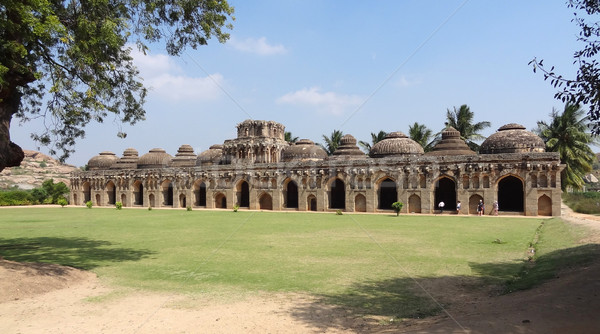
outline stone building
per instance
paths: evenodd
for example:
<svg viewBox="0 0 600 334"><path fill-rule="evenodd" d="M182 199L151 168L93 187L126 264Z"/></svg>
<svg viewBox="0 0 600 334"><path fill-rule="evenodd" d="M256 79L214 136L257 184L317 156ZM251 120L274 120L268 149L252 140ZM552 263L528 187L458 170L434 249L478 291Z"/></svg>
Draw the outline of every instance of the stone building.
<svg viewBox="0 0 600 334"><path fill-rule="evenodd" d="M460 137L460 133L451 127L443 131L441 140L431 152L425 153L422 147L401 132L391 132L385 139L374 145L368 155L359 150L352 135L344 135L339 148L330 156L311 140L303 139L290 146L284 139L284 125L270 121L247 120L237 125L237 138L225 141L222 145L214 145L196 156L190 145L182 145L174 157L158 147L141 156L135 149L127 149L120 158L110 152L103 152L89 160L88 171L76 171L71 176L71 203L79 206L91 200L94 206L113 206L118 200L126 207L222 208L230 209L237 205L243 208L267 210L373 212L389 211L393 202L404 202L403 213L431 213L437 210L436 202L445 201L447 211L454 211L457 201L462 202L462 214L475 214L480 199L486 203L486 214L490 213L493 201L498 201L501 213L556 216L560 215L561 192L560 173L563 168L557 153L545 152L542 140L519 124L507 124L483 142L479 153L473 152Z"/></svg>

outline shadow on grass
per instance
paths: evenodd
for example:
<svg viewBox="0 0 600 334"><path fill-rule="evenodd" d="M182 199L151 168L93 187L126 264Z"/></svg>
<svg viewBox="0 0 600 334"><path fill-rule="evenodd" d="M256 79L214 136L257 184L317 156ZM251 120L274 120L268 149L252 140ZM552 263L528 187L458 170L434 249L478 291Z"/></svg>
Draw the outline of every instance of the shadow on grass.
<svg viewBox="0 0 600 334"><path fill-rule="evenodd" d="M292 315L299 320L326 331L330 328L340 329L349 328L368 330L385 325L398 326L400 318L408 324L415 323L420 319L438 314L455 302L470 303L485 302L499 294L533 287L555 277L563 270L571 270L587 266L595 261L600 262L600 245L589 244L576 247L555 251L539 257L535 262L523 261L516 261L509 263L469 263L473 272L473 276L452 276L409 278L405 277L355 283L341 293L319 295L307 302L300 303L292 311ZM502 319L498 319L498 325L502 326Z"/></svg>
<svg viewBox="0 0 600 334"><path fill-rule="evenodd" d="M85 238L35 237L37 238L26 238L4 239L0 238L0 255L6 259L19 262L33 262L54 263L87 270L100 266L104 263L111 262L136 261L155 253L150 250L115 247L110 241L96 240Z"/></svg>

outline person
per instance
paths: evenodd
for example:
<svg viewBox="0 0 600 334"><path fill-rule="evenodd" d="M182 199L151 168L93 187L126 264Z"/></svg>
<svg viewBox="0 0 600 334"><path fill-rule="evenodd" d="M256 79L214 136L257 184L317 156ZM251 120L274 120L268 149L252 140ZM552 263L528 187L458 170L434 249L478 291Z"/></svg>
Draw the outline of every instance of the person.
<svg viewBox="0 0 600 334"><path fill-rule="evenodd" d="M443 201L440 201L438 205L439 209L440 209L440 213L443 213L443 211L445 204Z"/></svg>
<svg viewBox="0 0 600 334"><path fill-rule="evenodd" d="M457 214L460 214L461 207L461 203L462 202L458 201L457 202L456 208Z"/></svg>
<svg viewBox="0 0 600 334"><path fill-rule="evenodd" d="M498 201L494 201L493 205L493 209L494 215L498 216L498 214L499 206Z"/></svg>
<svg viewBox="0 0 600 334"><path fill-rule="evenodd" d="M480 200L478 206L477 205L477 210L478 216L482 216L483 214L484 207L483 200Z"/></svg>

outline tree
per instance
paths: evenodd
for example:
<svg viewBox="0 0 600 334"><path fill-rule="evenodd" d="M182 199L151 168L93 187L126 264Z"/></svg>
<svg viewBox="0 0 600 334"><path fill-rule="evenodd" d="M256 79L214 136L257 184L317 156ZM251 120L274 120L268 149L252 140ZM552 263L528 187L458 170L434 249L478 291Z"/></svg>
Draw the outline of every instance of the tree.
<svg viewBox="0 0 600 334"><path fill-rule="evenodd" d="M435 142L434 140L432 141L433 134L432 130L428 128L424 124L420 124L416 121L413 125L409 126L409 137L413 140L420 144L423 148L425 152L431 151Z"/></svg>
<svg viewBox="0 0 600 334"><path fill-rule="evenodd" d="M64 182L59 182L55 184L53 179L48 179L42 183L42 189L46 192L47 196L51 198L51 204L57 204L59 199L64 197L64 195L69 193L69 189Z"/></svg>
<svg viewBox="0 0 600 334"><path fill-rule="evenodd" d="M299 138L300 137L294 137L291 132L286 131L284 134L284 140L291 144L295 143Z"/></svg>
<svg viewBox="0 0 600 334"><path fill-rule="evenodd" d="M460 132L462 138L473 151L477 152L479 150L479 146L475 141L485 140L483 139L487 138L480 134L479 132L486 128L491 126L491 123L487 121L477 122L479 123L473 123L474 114L466 104L460 106L459 109L453 106L453 110L447 109L447 126L451 126Z"/></svg>
<svg viewBox="0 0 600 334"><path fill-rule="evenodd" d="M534 131L546 142L546 151L553 152L558 152L562 163L566 165L565 169L561 172L561 186L564 191L570 186L576 189L581 189L584 184L584 178L585 174L591 171L596 158L589 145L592 144L597 144L597 140L591 134L587 125L588 117L585 117L585 111L577 105L567 103L562 114L554 109L550 114L550 122L537 121L538 128Z"/></svg>
<svg viewBox="0 0 600 334"><path fill-rule="evenodd" d="M322 135L325 145L320 145L324 148L328 155L332 155L335 150L339 147L343 133L343 132L339 130L335 130L331 133L330 137L325 136L327 135Z"/></svg>
<svg viewBox="0 0 600 334"><path fill-rule="evenodd" d="M567 7L575 9L573 21L581 30L577 40L583 43L584 47L573 54L574 61L579 67L576 77L568 79L554 72L554 66L547 68L543 63L543 59L538 61L536 57L529 63L533 68L533 72L542 71L545 80L549 80L555 88L563 89L554 94L554 98L573 105L589 105L588 118L592 125L592 133L596 135L600 134L600 63L595 59L600 49L600 22L591 18L595 15L600 14L600 2L587 0L568 0Z"/></svg>
<svg viewBox="0 0 600 334"><path fill-rule="evenodd" d="M371 133L371 139L372 137L371 143L370 143L363 141L359 141L358 145L359 144L367 154L369 153L372 147L373 146L377 143L382 140L387 136L387 132L381 130L377 133Z"/></svg>
<svg viewBox="0 0 600 334"><path fill-rule="evenodd" d="M208 39L215 37L222 43L230 37L222 28L232 28L228 21L234 11L225 0L208 0L186 1L180 0L156 1L148 0L114 1L109 0L87 1L3 0L0 5L0 171L9 166L18 166L23 158L23 152L18 145L10 141L10 124L13 116L26 120L35 117L45 117L45 124L52 124L43 132L31 136L41 143L51 147L50 154L56 154L60 149L62 161L69 156L76 139L85 136L84 127L92 120L100 122L110 116L124 123L134 124L145 117L143 106L147 92L132 61L131 46L134 42L143 53L149 50L146 44L165 40L168 55L180 55L187 46L194 48L207 44ZM118 132L118 136L125 137L126 133Z"/></svg>

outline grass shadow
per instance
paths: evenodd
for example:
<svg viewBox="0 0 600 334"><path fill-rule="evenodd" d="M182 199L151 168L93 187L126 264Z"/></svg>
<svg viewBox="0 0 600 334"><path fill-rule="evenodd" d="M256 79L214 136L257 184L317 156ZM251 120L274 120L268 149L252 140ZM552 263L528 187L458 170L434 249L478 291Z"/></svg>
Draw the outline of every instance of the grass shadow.
<svg viewBox="0 0 600 334"><path fill-rule="evenodd" d="M151 250L116 247L110 242L102 240L96 240L77 237L73 238L51 237L36 237L32 238L0 239L0 255L6 259L19 262L29 262L52 263L88 270L98 267L105 263L110 262L137 261L155 253Z"/></svg>

